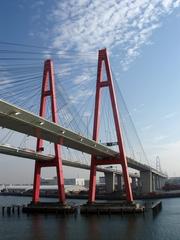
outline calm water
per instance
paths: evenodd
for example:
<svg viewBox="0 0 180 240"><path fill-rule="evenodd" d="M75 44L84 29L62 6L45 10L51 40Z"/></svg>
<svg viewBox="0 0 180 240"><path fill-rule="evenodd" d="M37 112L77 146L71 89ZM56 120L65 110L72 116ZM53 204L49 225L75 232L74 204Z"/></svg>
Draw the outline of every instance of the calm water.
<svg viewBox="0 0 180 240"><path fill-rule="evenodd" d="M88 216L88 217L79 215L75 217L72 215L66 217L49 215L47 216L43 215L29 216L22 214L18 217L17 214L3 217L0 209L0 239L6 240L10 239L17 240L15 239L28 240L44 240L49 239L54 240L58 239L60 240L79 239L88 240L92 239L94 240L99 239L140 240L180 240L180 198L176 198L174 199L168 199L162 200L163 204L163 209L159 214L153 217L151 212L145 214L145 216L141 215L132 216ZM0 206L15 204L20 204L29 203L31 199L30 198L12 197L4 197L0 196Z"/></svg>

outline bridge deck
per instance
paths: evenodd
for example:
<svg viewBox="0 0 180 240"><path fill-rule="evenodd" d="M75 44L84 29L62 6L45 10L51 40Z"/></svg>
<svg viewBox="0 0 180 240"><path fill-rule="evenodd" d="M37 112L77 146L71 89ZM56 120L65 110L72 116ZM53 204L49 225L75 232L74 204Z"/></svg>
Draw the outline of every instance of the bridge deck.
<svg viewBox="0 0 180 240"><path fill-rule="evenodd" d="M37 160L50 161L55 157L52 155L47 155L40 153L34 151L29 149L24 149L12 147L13 146L0 145L0 154L10 155L18 157L31 159L33 160ZM127 162L129 167L140 171L148 171L150 170L156 174L161 176L163 177L167 177L165 174L161 173L159 173L156 169L150 168L150 167L136 161L128 157L127 158ZM79 168L83 169L90 170L90 165L68 160L62 159L63 165L72 167ZM101 167L97 167L97 171L102 172L115 172L118 174L122 175L122 172L114 169L107 168ZM136 174L132 173L130 173L130 176L137 176Z"/></svg>
<svg viewBox="0 0 180 240"><path fill-rule="evenodd" d="M0 100L0 126L22 133L39 138L52 142L66 146L86 153L104 157L115 157L119 153L107 147L94 141L84 137L72 131L62 127L56 124L38 116L8 103L4 101Z"/></svg>
<svg viewBox="0 0 180 240"><path fill-rule="evenodd" d="M90 154L96 155L100 157L116 157L119 153L105 146L94 141L84 137L68 129L62 127L56 124L29 112L8 103L4 101L0 100L0 126L22 133L39 138L43 139L47 141L52 142ZM166 175L147 165L138 162L130 158L127 158L128 166L132 168L136 169L140 171L151 171L156 174L161 176L166 177ZM22 153L22 157L27 157L29 153ZM34 154L35 160L38 153ZM45 155L44 158L48 158ZM40 155L37 156L40 157Z"/></svg>
<svg viewBox="0 0 180 240"><path fill-rule="evenodd" d="M40 153L27 149L23 149L12 147L13 146L0 145L0 154L10 155L13 156L30 159L33 160L37 160L50 161L55 157L52 155L47 155ZM68 160L62 159L63 165L71 167L79 168L87 170L90 170L90 165ZM114 169L99 167L97 167L97 171L100 172L108 173L109 172L114 172L117 174L118 174L122 175L122 171L121 171ZM130 173L130 176L136 176L137 178L137 175L133 173Z"/></svg>

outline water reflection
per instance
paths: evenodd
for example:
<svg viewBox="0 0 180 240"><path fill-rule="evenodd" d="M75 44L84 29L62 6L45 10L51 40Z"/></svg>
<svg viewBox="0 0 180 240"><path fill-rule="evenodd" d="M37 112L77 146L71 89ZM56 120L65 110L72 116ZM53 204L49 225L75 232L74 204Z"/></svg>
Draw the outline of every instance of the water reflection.
<svg viewBox="0 0 180 240"><path fill-rule="evenodd" d="M67 224L68 220L66 216L44 215L40 215L36 214L38 215L33 215L28 217L31 223L30 235L30 239L37 239L39 240L52 239L67 240L68 231Z"/></svg>
<svg viewBox="0 0 180 240"><path fill-rule="evenodd" d="M122 216L118 215L105 216L101 215L93 215L85 216L78 214L76 217L72 215L67 216L53 215L31 215L21 214L19 218L17 214L11 214L10 218L6 214L0 217L0 222L1 226L0 231L0 239L6 240L11 239L36 240L44 240L48 239L57 240L77 240L81 239L86 240L102 240L100 239L107 240L145 240L162 240L178 240L180 233L179 223L180 211L180 203L179 199L167 199L163 201L163 209L154 219L152 211L144 215L126 215ZM6 202L6 198L2 198L1 204ZM8 204L12 200L8 197ZM18 198L15 202L19 203Z"/></svg>
<svg viewBox="0 0 180 240"><path fill-rule="evenodd" d="M42 220L42 215L32 215L31 218L31 233L32 235L30 239L34 239L43 240L45 239L45 236L43 231Z"/></svg>
<svg viewBox="0 0 180 240"><path fill-rule="evenodd" d="M86 218L87 230L87 239L89 240L93 239L94 240L98 240L102 239L101 236L100 228L99 223L100 225L99 217L96 215L94 215L90 216L92 215L88 216L88 218Z"/></svg>

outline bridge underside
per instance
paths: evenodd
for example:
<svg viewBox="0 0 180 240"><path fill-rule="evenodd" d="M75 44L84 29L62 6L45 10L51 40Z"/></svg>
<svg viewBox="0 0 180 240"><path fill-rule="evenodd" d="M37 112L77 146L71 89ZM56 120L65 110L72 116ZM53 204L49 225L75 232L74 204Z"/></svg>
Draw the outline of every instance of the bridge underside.
<svg viewBox="0 0 180 240"><path fill-rule="evenodd" d="M140 176L135 173L131 172L130 171L129 176L133 179L131 180L139 178L139 184L142 185L141 188L142 193L148 193L153 191L160 190L164 184L165 180L168 177L164 174L165 175L156 174L156 173L149 170L146 171L141 168L137 168L140 172ZM51 155L47 155L33 151L33 150L22 149L4 145L0 145L0 154L14 156L28 159L41 161L48 162L53 160L55 156ZM107 192L111 192L114 188L114 184L113 182L108 180L110 175L110 178L116 175L119 176L118 179L122 177L122 171L115 170L115 169L99 167L97 165L96 170L105 174L105 179L109 181L108 186L110 190ZM81 163L79 162L74 162L63 158L62 162L64 166L74 167L79 169L90 170L90 165ZM134 168L134 165L132 165L132 161L136 162L135 161L129 158L127 158L128 166Z"/></svg>
<svg viewBox="0 0 180 240"><path fill-rule="evenodd" d="M46 155L42 153L36 152L32 150L28 149L24 149L18 148L13 147L4 145L0 145L0 153L5 155L9 155L23 158L48 162L53 160L55 156L51 155ZM139 163L132 159L127 157L128 168L129 167L136 170L137 170L141 172L147 171L151 171L155 174L164 178L168 178L167 177L165 174L157 172L156 169L149 168L149 167L140 163ZM72 161L70 160L63 159L62 161L64 166L66 166L84 169L86 170L90 170L90 165ZM115 171L113 168L111 171L111 169L99 167L97 165L97 170L98 172L109 173L114 172L117 174L123 175L121 171ZM130 176L133 177L138 176L133 173L130 173Z"/></svg>
<svg viewBox="0 0 180 240"><path fill-rule="evenodd" d="M108 163L108 158L113 158L118 157L119 153L105 146L94 141L81 136L75 133L45 119L10 104L4 101L0 100L0 126L22 133L39 138L41 138L50 142L60 143L63 138L62 145L90 154L96 154L99 158L100 162L102 158L107 158L107 165L112 163L109 161ZM163 177L167 177L166 175L149 166L136 161L132 159L127 157L128 166L139 171L150 170L159 175Z"/></svg>
<svg viewBox="0 0 180 240"><path fill-rule="evenodd" d="M9 146L1 145L0 146L0 154L8 155L13 156L30 159L33 160L37 160L47 162L53 161L54 157L53 155L49 155L49 156L44 154L33 151L29 151L25 149L14 148ZM63 159L62 162L64 166L66 166L78 168L88 170L90 170L90 165L72 161ZM100 172L113 172L113 170L105 168L97 167L97 171ZM116 174L122 174L122 172L118 171L116 171ZM134 176L133 173L132 175Z"/></svg>
<svg viewBox="0 0 180 240"><path fill-rule="evenodd" d="M61 145L75 149L79 151L84 152L89 154L93 154L100 157L116 157L119 153L105 146L94 141L77 134L74 132L64 128L56 124L38 116L34 114L12 105L4 101L0 100L0 126L31 136L38 138L43 139L47 141L59 144L61 143Z"/></svg>

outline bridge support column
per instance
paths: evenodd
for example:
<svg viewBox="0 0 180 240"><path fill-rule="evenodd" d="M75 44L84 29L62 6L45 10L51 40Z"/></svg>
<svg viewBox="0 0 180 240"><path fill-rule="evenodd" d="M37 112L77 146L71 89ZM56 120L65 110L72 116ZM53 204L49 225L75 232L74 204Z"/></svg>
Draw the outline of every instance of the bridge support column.
<svg viewBox="0 0 180 240"><path fill-rule="evenodd" d="M40 192L40 178L41 168L44 167L56 167L57 175L57 181L59 198L59 202L63 204L64 204L65 200L64 181L62 165L61 151L61 147L62 139L59 139L59 144L54 144L54 153L55 157L52 161L47 163L47 162L41 160L36 160L35 165L34 179L33 192L33 203L35 203L39 202ZM49 96L51 103L51 108L52 120L54 123L58 123L58 117L56 103L55 88L54 73L53 64L51 60L46 60L44 64L44 69L42 85L41 97L41 101L39 115L44 118L45 118L46 114L46 107L47 99ZM44 142L41 138L37 138L36 152L41 152L44 150L43 143ZM43 121L39 123L39 124L44 125ZM39 137L41 133L39 132Z"/></svg>
<svg viewBox="0 0 180 240"><path fill-rule="evenodd" d="M166 178L160 177L160 189L162 190L165 184L166 180Z"/></svg>
<svg viewBox="0 0 180 240"><path fill-rule="evenodd" d="M154 190L160 190L160 176L157 176L156 174L156 189Z"/></svg>
<svg viewBox="0 0 180 240"><path fill-rule="evenodd" d="M156 175L152 173L152 192L156 191L157 187L157 180Z"/></svg>
<svg viewBox="0 0 180 240"><path fill-rule="evenodd" d="M153 188L152 173L151 171L140 171L140 175L141 187L141 192L144 194L151 192L152 192Z"/></svg>
<svg viewBox="0 0 180 240"><path fill-rule="evenodd" d="M159 181L159 190L163 189L162 188L162 181L160 175L158 179Z"/></svg>
<svg viewBox="0 0 180 240"><path fill-rule="evenodd" d="M98 61L97 76L96 88L95 107L94 115L93 138L94 141L98 141L99 132L100 124L100 104L101 98L102 88L106 87L109 91L112 108L113 116L114 120L117 139L119 150L119 156L112 156L112 159L106 159L97 160L96 156L92 156L91 161L90 179L89 192L89 197L88 199L89 203L93 203L95 201L96 179L96 165L102 165L121 164L123 173L126 193L126 198L128 202L132 202L133 200L132 192L129 178L127 162L123 141L122 134L120 126L120 120L115 92L110 66L109 59L107 55L106 48L99 51ZM107 80L104 80L103 65L106 72Z"/></svg>
<svg viewBox="0 0 180 240"><path fill-rule="evenodd" d="M162 177L158 175L155 175L155 190L162 190L163 186L164 186L165 178Z"/></svg>
<svg viewBox="0 0 180 240"><path fill-rule="evenodd" d="M166 178L159 176L159 190L162 190L165 184Z"/></svg>
<svg viewBox="0 0 180 240"><path fill-rule="evenodd" d="M162 189L161 182L161 177L159 175L158 180L159 191L160 190Z"/></svg>
<svg viewBox="0 0 180 240"><path fill-rule="evenodd" d="M115 175L112 171L112 174L110 171L109 173L105 173L105 179L106 191L107 193L111 193L114 192L115 188Z"/></svg>
<svg viewBox="0 0 180 240"><path fill-rule="evenodd" d="M117 174L116 173L116 178L117 188L116 186L117 191L122 191L123 189L123 180L121 175Z"/></svg>
<svg viewBox="0 0 180 240"><path fill-rule="evenodd" d="M131 185L133 190L136 190L137 188L137 178L135 177L131 177L132 180Z"/></svg>

